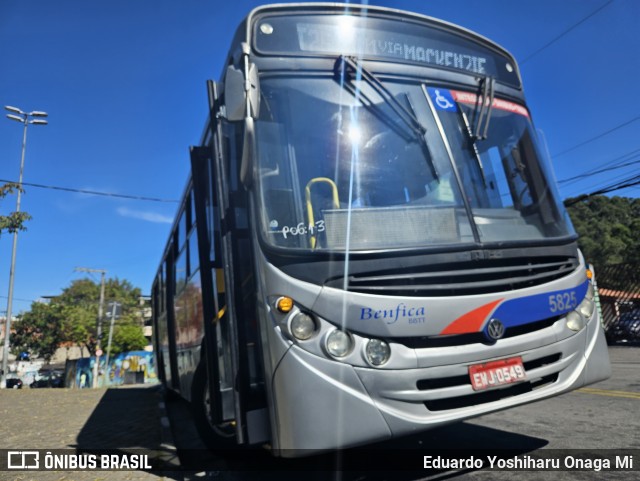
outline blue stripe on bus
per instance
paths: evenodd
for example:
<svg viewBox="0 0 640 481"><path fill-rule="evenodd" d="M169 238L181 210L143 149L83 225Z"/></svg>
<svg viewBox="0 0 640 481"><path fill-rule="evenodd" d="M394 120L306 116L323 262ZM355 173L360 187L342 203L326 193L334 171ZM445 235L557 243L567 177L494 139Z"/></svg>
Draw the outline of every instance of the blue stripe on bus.
<svg viewBox="0 0 640 481"><path fill-rule="evenodd" d="M531 296L508 300L502 303L489 318L495 318L499 320L507 327L513 327L550 318L556 316L563 315L575 309L584 298L586 294L589 280L582 284L573 288L543 293Z"/></svg>

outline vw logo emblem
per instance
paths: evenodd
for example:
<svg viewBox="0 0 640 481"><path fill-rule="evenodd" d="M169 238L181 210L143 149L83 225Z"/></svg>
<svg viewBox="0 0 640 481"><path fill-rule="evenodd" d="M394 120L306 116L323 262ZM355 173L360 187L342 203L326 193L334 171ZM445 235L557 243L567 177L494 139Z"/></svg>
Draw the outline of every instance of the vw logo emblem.
<svg viewBox="0 0 640 481"><path fill-rule="evenodd" d="M504 325L500 320L496 319L491 319L487 327L486 332L490 340L495 341L502 338L505 333L505 329Z"/></svg>

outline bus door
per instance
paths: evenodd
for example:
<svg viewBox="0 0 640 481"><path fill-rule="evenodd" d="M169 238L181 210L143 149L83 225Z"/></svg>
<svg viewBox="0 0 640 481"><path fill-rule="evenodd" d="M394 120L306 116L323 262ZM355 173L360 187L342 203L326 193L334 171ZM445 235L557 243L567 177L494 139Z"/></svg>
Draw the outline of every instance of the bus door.
<svg viewBox="0 0 640 481"><path fill-rule="evenodd" d="M229 150L221 122L214 113L217 105L216 83L209 82L211 140L204 147L191 147L192 174L198 229L198 238L201 265L210 267L201 269L205 326L205 349L211 404L211 416L213 425L234 421L237 443L254 443L268 440L266 404L257 383L257 325L253 328L255 316L255 291L253 287L253 271L246 246L249 240L249 227L237 219L244 193L226 181L234 175L227 163Z"/></svg>
<svg viewBox="0 0 640 481"><path fill-rule="evenodd" d="M229 347L235 343L228 321L225 283L223 270L224 266L221 253L217 191L215 183L215 176L211 168L211 147L191 147L191 159L195 210L201 270L203 313L205 326L204 331L203 351L201 360L206 366L209 394L211 423L215 426L237 420L236 403L234 388L234 362Z"/></svg>

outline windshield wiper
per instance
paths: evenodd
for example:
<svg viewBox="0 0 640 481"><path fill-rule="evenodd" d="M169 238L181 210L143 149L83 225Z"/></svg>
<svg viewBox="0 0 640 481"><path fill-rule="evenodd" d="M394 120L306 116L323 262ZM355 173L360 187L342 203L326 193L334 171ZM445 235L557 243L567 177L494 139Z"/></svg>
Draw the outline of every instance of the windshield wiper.
<svg viewBox="0 0 640 481"><path fill-rule="evenodd" d="M428 161L431 172L434 178L439 182L439 177L431 156L425 137L426 129L421 123L416 116L412 105L407 96L409 109L402 105L396 98L377 78L374 74L365 69L357 59L347 56L339 56L336 62L335 69L336 74L342 79L347 78L348 74L348 69L351 69L355 75L355 79L362 79L374 90L403 122L418 141ZM363 94L357 89L348 89L358 100L362 100ZM342 81L341 85L346 85Z"/></svg>
<svg viewBox="0 0 640 481"><path fill-rule="evenodd" d="M480 81L480 88L483 92L478 95L476 102L477 119L475 132L472 131L470 123L466 114L462 108L458 105L458 109L461 115L470 144L485 187L487 183L484 168L479 151L476 144L477 140L486 140L492 112L495 93L495 79L491 77L483 77Z"/></svg>
<svg viewBox="0 0 640 481"><path fill-rule="evenodd" d="M487 139L488 130L493 106L495 90L495 79L492 77L483 77L480 81L480 89L482 90L482 94L478 96L476 104L476 110L481 101L480 108L476 124L476 129L473 135L475 140L483 140ZM487 98L490 101L487 103Z"/></svg>
<svg viewBox="0 0 640 481"><path fill-rule="evenodd" d="M465 131L470 142L469 143L472 150L473 150L475 159L480 171L485 188L487 185L484 168L479 151L476 144L477 137L472 133L470 124L467 116L463 109L458 105L458 109L461 115L463 122L465 126Z"/></svg>

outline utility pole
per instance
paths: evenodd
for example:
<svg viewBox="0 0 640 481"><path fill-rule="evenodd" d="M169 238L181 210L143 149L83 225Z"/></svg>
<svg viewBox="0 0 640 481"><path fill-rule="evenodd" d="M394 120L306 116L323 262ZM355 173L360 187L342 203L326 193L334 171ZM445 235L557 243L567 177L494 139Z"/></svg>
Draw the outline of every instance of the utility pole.
<svg viewBox="0 0 640 481"><path fill-rule="evenodd" d="M106 270L86 268L87 267L77 267L74 271L92 273L101 273L101 284L99 305L97 325L97 338L95 356L95 361L93 369L93 374L92 387L94 388L98 387L98 372L100 357L102 354L101 346L102 328L102 324L104 308L105 288L105 278Z"/></svg>
<svg viewBox="0 0 640 481"><path fill-rule="evenodd" d="M5 106L5 109L14 113L6 115L10 119L22 123L24 127L21 154L20 172L17 192L16 213L20 213L23 175L24 168L27 134L27 128L29 124L42 125L46 125L47 121L40 118L49 116L46 112L38 111L28 112L24 112L18 108L10 106ZM8 297L5 328L2 366L0 380L0 388L5 388L8 374L8 359L10 348L10 334L15 270L18 232L17 228L13 233L13 239L11 260ZM31 117L38 117L32 120Z"/></svg>
<svg viewBox="0 0 640 481"><path fill-rule="evenodd" d="M105 385L108 386L110 382L109 371L109 365L113 332L114 327L114 323L117 318L120 318L120 314L122 307L121 303L114 301L108 303L108 307L110 310L110 324L108 340L106 359L105 363L105 367L107 374L105 381Z"/></svg>

